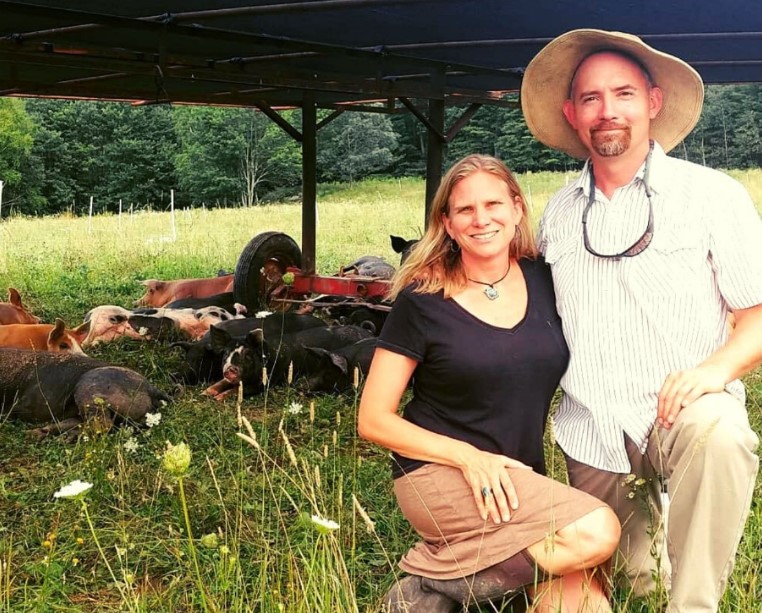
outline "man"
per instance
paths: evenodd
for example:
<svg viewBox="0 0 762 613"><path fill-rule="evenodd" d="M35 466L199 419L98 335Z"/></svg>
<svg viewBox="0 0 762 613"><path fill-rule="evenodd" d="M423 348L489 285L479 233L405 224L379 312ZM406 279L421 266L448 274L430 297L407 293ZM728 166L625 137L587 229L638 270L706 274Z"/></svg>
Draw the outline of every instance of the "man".
<svg viewBox="0 0 762 613"><path fill-rule="evenodd" d="M553 271L557 303L572 356L561 384L565 394L555 418L555 436L566 456L571 484L604 500L616 510L623 527L620 551L636 594L654 589L654 577L662 574L671 589L669 611L716 611L729 575L748 512L758 467L758 438L749 426L743 387L738 378L762 362L762 223L745 189L725 174L665 155L697 124L704 98L700 76L682 60L656 50L629 34L586 29L569 32L550 42L527 67L521 93L523 111L530 130L542 143L588 161L578 179L558 192L548 204L540 226L539 245ZM670 502L667 530L668 559L660 559L662 540L661 490L665 484ZM731 336L727 321L731 311L737 323Z"/></svg>

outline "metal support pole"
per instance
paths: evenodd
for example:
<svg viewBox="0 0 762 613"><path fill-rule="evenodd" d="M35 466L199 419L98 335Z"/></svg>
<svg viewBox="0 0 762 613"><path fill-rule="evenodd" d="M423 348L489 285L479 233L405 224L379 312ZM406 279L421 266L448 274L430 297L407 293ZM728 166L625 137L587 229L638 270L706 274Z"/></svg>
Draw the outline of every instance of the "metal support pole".
<svg viewBox="0 0 762 613"><path fill-rule="evenodd" d="M314 274L316 270L316 195L317 175L316 171L317 157L317 126L316 102L313 92L305 92L303 101L302 114L302 193L303 197L302 208L302 271L306 274Z"/></svg>
<svg viewBox="0 0 762 613"><path fill-rule="evenodd" d="M433 198L442 178L442 168L445 142L442 136L444 132L445 107L443 99L429 100L429 115L428 120L432 127L428 131L425 203L425 216L424 225L427 226Z"/></svg>

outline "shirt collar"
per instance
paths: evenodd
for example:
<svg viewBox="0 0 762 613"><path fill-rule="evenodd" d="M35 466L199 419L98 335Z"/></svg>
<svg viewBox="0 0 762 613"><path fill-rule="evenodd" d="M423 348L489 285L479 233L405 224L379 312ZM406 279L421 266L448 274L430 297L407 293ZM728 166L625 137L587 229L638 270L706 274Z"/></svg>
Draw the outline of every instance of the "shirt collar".
<svg viewBox="0 0 762 613"><path fill-rule="evenodd" d="M654 193L659 193L666 187L668 179L668 172L667 163L668 157L659 143L654 141L650 173L650 187ZM581 191L587 199L589 197L590 185L591 159L588 158L579 176L573 184L573 188ZM645 169L645 159L633 178L633 181L638 180L642 181Z"/></svg>

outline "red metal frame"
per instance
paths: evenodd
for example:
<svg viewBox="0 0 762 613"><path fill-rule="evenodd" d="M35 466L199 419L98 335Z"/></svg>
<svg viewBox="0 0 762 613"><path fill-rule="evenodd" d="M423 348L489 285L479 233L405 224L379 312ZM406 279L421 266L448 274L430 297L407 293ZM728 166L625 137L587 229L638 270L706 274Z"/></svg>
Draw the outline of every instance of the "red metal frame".
<svg viewBox="0 0 762 613"><path fill-rule="evenodd" d="M327 276L306 274L299 268L289 266L285 272L294 274L294 281L287 286L289 295L321 294L354 297L364 300L374 298L383 299L388 292L391 285L390 281L370 277L350 276Z"/></svg>

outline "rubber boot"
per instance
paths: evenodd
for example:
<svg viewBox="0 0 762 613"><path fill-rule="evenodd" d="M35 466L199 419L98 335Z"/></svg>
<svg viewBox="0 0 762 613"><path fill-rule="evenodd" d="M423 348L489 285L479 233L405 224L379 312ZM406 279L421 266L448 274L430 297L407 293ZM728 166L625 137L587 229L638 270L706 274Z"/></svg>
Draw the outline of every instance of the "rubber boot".
<svg viewBox="0 0 762 613"><path fill-rule="evenodd" d="M422 577L421 582L422 588L444 595L458 603L462 604L464 611L470 604L484 603L490 601L500 601L520 592L522 585L532 581L532 576L534 572L534 564L527 559L521 553L511 558L464 578L445 580L438 580ZM540 576L539 581L544 580Z"/></svg>
<svg viewBox="0 0 762 613"><path fill-rule="evenodd" d="M416 575L408 575L393 584L384 597L381 604L380 613L451 613L460 609L457 602L446 595L429 589L423 586L423 577Z"/></svg>

